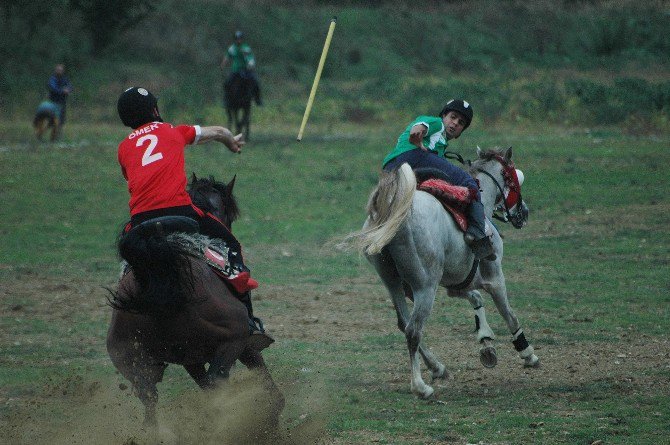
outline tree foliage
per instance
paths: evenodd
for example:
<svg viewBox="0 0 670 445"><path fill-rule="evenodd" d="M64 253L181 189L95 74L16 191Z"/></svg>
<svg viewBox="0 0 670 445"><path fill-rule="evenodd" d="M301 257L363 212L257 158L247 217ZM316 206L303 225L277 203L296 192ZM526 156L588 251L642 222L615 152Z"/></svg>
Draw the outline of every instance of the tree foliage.
<svg viewBox="0 0 670 445"><path fill-rule="evenodd" d="M639 1L575 0L529 2L524 0L428 0L422 9L397 0L368 2L304 0L259 0L255 2L212 0L150 2L146 0L51 0L45 3L26 0L1 0L0 9L0 93L0 117L26 111L44 94L44 81L55 63L65 63L76 86L75 100L95 119L115 111L108 106L123 86L140 83L162 90L162 106L185 113L202 113L203 105L218 102L222 74L218 65L235 29L243 29L259 63L258 71L267 88L283 105L294 99L296 85L310 85L330 17L337 15L339 25L324 68L322 94L331 98L333 112L353 117L382 115L390 109L412 113L453 96L469 97L483 118L607 124L625 120L632 105L643 118L667 127L670 108L669 58L670 48L666 0Z"/></svg>
<svg viewBox="0 0 670 445"><path fill-rule="evenodd" d="M119 0L112 2L105 0L69 0L70 7L82 16L82 27L87 33L91 40L93 54L98 55L114 41L118 34L142 21L154 8L153 4L148 0Z"/></svg>

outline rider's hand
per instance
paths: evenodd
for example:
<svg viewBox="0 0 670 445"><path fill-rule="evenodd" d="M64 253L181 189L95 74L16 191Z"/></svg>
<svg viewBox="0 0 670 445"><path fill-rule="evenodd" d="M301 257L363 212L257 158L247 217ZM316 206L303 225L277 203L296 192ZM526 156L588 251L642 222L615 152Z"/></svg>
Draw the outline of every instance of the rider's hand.
<svg viewBox="0 0 670 445"><path fill-rule="evenodd" d="M246 143L246 142L242 133L240 133L232 138L232 141L228 147L232 152L237 153L241 153L242 145L243 147Z"/></svg>
<svg viewBox="0 0 670 445"><path fill-rule="evenodd" d="M426 134L426 130L425 126L421 124L416 124L418 125L413 126L410 132L409 138L409 142L417 147L423 149L421 150L427 151L427 148L423 144L423 138Z"/></svg>

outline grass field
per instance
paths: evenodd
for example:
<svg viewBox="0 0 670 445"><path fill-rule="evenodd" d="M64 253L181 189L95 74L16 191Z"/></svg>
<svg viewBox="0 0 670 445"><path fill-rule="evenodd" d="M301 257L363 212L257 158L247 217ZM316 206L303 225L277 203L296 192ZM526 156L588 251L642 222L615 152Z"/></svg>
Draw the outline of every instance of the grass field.
<svg viewBox="0 0 670 445"><path fill-rule="evenodd" d="M296 143L293 128L278 124L264 118L241 157L213 144L188 150L187 170L227 180L237 173L236 193L243 215L233 228L261 285L254 295L255 307L278 340L264 355L288 402L281 420L289 443L351 444L372 443L401 444L652 444L667 443L670 432L670 303L669 154L670 136L629 136L614 128L587 129L495 127L484 130L474 125L451 148L472 159L475 147L513 146L516 165L525 172L524 197L531 209L530 224L520 232L505 226L505 271L512 305L543 364L540 369L523 370L501 319L487 299L490 325L498 335L498 367L486 370L480 365L470 306L440 291L426 331L428 344L450 369L453 379L437 385L434 400L419 401L409 392L409 369L404 338L397 328L391 304L373 270L361 256L333 251L326 243L361 226L366 197L377 180L379 164L403 126L378 123L373 130L352 124L326 123L309 127L303 142ZM58 144L34 143L27 123L2 122L0 146L0 435L11 443L100 443L109 444L154 443L139 431L141 408L107 358L104 342L109 315L104 286L113 287L119 269L113 241L127 213L125 184L116 162L116 143L125 135L121 126L71 124ZM253 425L253 402L244 397L246 373L238 367L224 399L204 399L181 368L170 367L161 386L159 412L165 443L237 443L217 424Z"/></svg>

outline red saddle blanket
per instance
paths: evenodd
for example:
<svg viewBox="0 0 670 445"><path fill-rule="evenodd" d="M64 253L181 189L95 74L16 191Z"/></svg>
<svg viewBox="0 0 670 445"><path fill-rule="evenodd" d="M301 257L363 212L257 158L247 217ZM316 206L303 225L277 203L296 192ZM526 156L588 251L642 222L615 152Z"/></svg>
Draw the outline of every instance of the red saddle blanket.
<svg viewBox="0 0 670 445"><path fill-rule="evenodd" d="M227 262L227 247L211 245L205 248L204 254L204 258L207 263L217 275L229 283L241 294L254 289L258 288L258 282L249 276L249 272L236 270Z"/></svg>
<svg viewBox="0 0 670 445"><path fill-rule="evenodd" d="M472 200L471 191L466 187L453 185L443 180L431 178L422 182L417 185L417 189L424 191L434 196L452 216L461 230L465 232L468 226L467 219L465 215L465 210Z"/></svg>

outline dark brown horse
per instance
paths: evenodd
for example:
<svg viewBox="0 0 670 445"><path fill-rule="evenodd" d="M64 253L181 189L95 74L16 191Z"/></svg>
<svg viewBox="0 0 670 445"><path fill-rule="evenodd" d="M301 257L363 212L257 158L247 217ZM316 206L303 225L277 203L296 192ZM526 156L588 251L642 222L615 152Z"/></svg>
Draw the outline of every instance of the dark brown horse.
<svg viewBox="0 0 670 445"><path fill-rule="evenodd" d="M184 248L185 244L192 245L202 239L202 235L182 233L192 231L193 220L175 218L154 226L155 231L148 230L136 236L130 244L122 239L119 243L119 253L131 266L120 280L117 291L112 294L110 304L114 308L107 338L107 349L114 365L133 385L135 392L145 406L145 424L156 424L157 385L169 363L181 364L202 389L212 388L222 379L226 379L233 364L238 360L249 368L255 369L263 378L262 386L269 392L265 408L271 405L275 423L284 403L284 399L272 379L260 352L247 342L250 338L247 309L203 259ZM235 178L227 185L210 179L199 179L194 176L188 191L196 202L208 202L229 227L238 214L238 208L232 194ZM170 228L176 224L177 233L168 234Z"/></svg>
<svg viewBox="0 0 670 445"><path fill-rule="evenodd" d="M258 87L253 78L244 74L236 73L224 82L224 104L228 118L228 128L232 129L234 124L235 133L244 133L245 140L250 140L251 109L251 105L255 89Z"/></svg>

